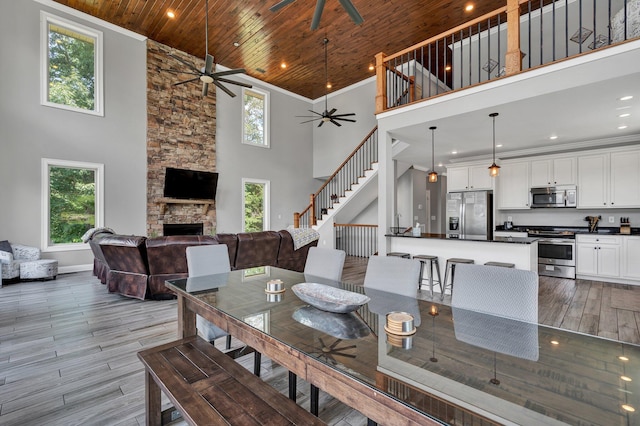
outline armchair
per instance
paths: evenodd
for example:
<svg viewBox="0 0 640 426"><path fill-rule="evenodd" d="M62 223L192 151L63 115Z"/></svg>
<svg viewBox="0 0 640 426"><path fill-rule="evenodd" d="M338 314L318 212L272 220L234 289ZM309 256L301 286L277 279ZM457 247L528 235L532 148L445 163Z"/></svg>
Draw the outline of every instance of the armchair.
<svg viewBox="0 0 640 426"><path fill-rule="evenodd" d="M0 275L3 279L11 279L20 277L20 267L21 263L39 260L40 258L40 252L39 248L16 244L10 244L11 252L0 250L0 262L2 265L2 272Z"/></svg>

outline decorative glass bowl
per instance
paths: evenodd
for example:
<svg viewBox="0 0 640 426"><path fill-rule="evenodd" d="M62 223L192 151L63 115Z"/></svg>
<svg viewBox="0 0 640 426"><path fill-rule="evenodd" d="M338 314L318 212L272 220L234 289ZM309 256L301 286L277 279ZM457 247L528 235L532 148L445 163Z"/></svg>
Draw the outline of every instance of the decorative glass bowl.
<svg viewBox="0 0 640 426"><path fill-rule="evenodd" d="M303 283L292 286L293 292L303 301L319 309L330 312L339 313L345 313L354 311L363 305L369 302L370 298L365 295L322 284L314 283Z"/></svg>

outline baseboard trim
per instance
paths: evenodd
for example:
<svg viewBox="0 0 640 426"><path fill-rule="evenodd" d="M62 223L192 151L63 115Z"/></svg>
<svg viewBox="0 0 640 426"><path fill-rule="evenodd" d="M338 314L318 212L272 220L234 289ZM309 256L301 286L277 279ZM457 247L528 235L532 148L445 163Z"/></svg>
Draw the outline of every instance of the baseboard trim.
<svg viewBox="0 0 640 426"><path fill-rule="evenodd" d="M61 274L73 273L77 272L92 271L93 269L93 264L85 264L83 265L75 265L60 267L58 269L58 273Z"/></svg>

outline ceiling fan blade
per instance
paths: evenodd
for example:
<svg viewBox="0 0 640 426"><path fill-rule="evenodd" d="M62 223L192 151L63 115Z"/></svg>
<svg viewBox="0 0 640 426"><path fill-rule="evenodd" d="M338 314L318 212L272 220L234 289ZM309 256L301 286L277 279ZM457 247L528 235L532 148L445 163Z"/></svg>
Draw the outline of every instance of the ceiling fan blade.
<svg viewBox="0 0 640 426"><path fill-rule="evenodd" d="M207 96L208 90L208 83L204 82L203 81L202 95L203 97Z"/></svg>
<svg viewBox="0 0 640 426"><path fill-rule="evenodd" d="M311 110L307 110L310 112L314 114L318 115L322 117L323 117L325 116L321 113L318 113L318 112Z"/></svg>
<svg viewBox="0 0 640 426"><path fill-rule="evenodd" d="M339 127L341 127L341 124L334 120L335 119L330 119L330 122Z"/></svg>
<svg viewBox="0 0 640 426"><path fill-rule="evenodd" d="M339 0L339 1L356 25L362 24L364 20L355 7L351 1L352 0Z"/></svg>
<svg viewBox="0 0 640 426"><path fill-rule="evenodd" d="M169 72L175 74L185 74L201 76L201 73L192 72L188 71L181 71L170 69L158 69L158 71Z"/></svg>
<svg viewBox="0 0 640 426"><path fill-rule="evenodd" d="M278 3L272 6L271 6L269 10L272 12L275 12L288 5L294 2L296 0L283 0Z"/></svg>
<svg viewBox="0 0 640 426"><path fill-rule="evenodd" d="M301 122L300 124L308 123L311 122L322 119L322 117L317 117L319 118L314 118ZM298 115L297 117L299 117ZM301 116L300 118L302 118Z"/></svg>
<svg viewBox="0 0 640 426"><path fill-rule="evenodd" d="M356 120L349 119L337 117L333 116L335 117L331 117L332 120L338 120L350 122L354 122L355 124Z"/></svg>
<svg viewBox="0 0 640 426"><path fill-rule="evenodd" d="M199 74L201 74L201 71L192 64L175 55L171 54L169 54L169 56L177 60L190 68Z"/></svg>
<svg viewBox="0 0 640 426"><path fill-rule="evenodd" d="M231 80L223 78L218 78L214 77L214 79L220 82L222 82L236 85L249 88L252 88L252 85L245 83Z"/></svg>
<svg viewBox="0 0 640 426"><path fill-rule="evenodd" d="M339 114L331 116L334 118L339 117L355 116L357 114L353 113L346 113L344 114Z"/></svg>
<svg viewBox="0 0 640 426"><path fill-rule="evenodd" d="M212 83L218 87L230 96L233 97L237 96L231 91L223 85L216 80L215 79Z"/></svg>
<svg viewBox="0 0 640 426"><path fill-rule="evenodd" d="M236 69L232 69L224 71L216 72L210 74L214 78L235 74L242 73L246 73L246 70L243 68L240 68Z"/></svg>
<svg viewBox="0 0 640 426"><path fill-rule="evenodd" d="M214 59L212 55L208 54L207 53L205 60L205 64L204 73L209 74L211 74L213 70Z"/></svg>
<svg viewBox="0 0 640 426"><path fill-rule="evenodd" d="M317 127L322 127L322 125L326 122L323 120L322 119Z"/></svg>
<svg viewBox="0 0 640 426"><path fill-rule="evenodd" d="M338 110L335 108L334 107L331 111L327 112L328 113L326 115L330 116L334 114L332 113L334 113Z"/></svg>
<svg viewBox="0 0 640 426"><path fill-rule="evenodd" d="M312 20L311 26L311 30L314 30L318 28L321 18L325 4L325 0L317 0L316 6Z"/></svg>
<svg viewBox="0 0 640 426"><path fill-rule="evenodd" d="M188 83L199 80L200 78L198 77L196 77L191 79L179 82L173 84L174 86L181 85L187 83Z"/></svg>

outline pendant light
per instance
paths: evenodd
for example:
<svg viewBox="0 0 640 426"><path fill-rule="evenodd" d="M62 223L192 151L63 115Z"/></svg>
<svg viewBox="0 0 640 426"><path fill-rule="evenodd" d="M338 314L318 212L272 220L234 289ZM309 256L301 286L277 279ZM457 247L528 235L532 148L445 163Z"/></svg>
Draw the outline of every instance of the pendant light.
<svg viewBox="0 0 640 426"><path fill-rule="evenodd" d="M489 173L491 177L495 177L499 175L499 172L500 166L497 165L495 161L495 149L496 145L495 140L495 117L499 115L498 113L492 113L488 115L493 119L493 161L492 165L487 169L489 169Z"/></svg>
<svg viewBox="0 0 640 426"><path fill-rule="evenodd" d="M428 182L433 183L437 182L438 178L438 174L435 170L434 161L434 132L437 127L433 126L429 128L431 130L432 134L432 165L431 170L428 175Z"/></svg>

